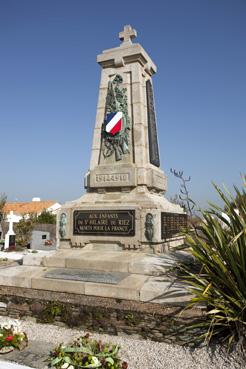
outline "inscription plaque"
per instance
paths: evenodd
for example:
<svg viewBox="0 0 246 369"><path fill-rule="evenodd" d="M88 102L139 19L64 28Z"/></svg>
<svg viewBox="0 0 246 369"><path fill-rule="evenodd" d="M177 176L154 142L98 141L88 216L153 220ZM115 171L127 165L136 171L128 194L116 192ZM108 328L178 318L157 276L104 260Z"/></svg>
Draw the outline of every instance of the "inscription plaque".
<svg viewBox="0 0 246 369"><path fill-rule="evenodd" d="M90 235L113 236L135 236L135 210L75 210L73 216L73 231L74 235Z"/></svg>
<svg viewBox="0 0 246 369"><path fill-rule="evenodd" d="M14 247L15 245L15 235L10 235L9 238L9 247Z"/></svg>
<svg viewBox="0 0 246 369"><path fill-rule="evenodd" d="M67 269L69 268L64 269L56 268L45 273L44 277L46 278L59 279L70 280L90 282L96 283L113 284L117 284L128 276L130 275L125 272L108 272L88 270L74 269Z"/></svg>
<svg viewBox="0 0 246 369"><path fill-rule="evenodd" d="M164 239L171 238L177 234L183 229L187 229L187 214L183 214L173 213L162 212L161 215L161 238Z"/></svg>
<svg viewBox="0 0 246 369"><path fill-rule="evenodd" d="M148 127L149 147L149 151L150 163L156 166L156 167L160 167L159 149L158 145L157 130L156 123L155 108L154 103L153 88L151 83L149 79L146 83L147 106L148 122Z"/></svg>

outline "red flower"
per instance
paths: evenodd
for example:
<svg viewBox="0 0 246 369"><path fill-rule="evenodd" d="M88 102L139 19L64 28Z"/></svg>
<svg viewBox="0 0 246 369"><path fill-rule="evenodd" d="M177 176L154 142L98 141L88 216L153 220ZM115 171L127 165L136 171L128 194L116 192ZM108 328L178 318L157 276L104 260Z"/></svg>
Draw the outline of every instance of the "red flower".
<svg viewBox="0 0 246 369"><path fill-rule="evenodd" d="M123 363L122 361L122 369L127 369L128 367L128 363L124 361Z"/></svg>
<svg viewBox="0 0 246 369"><path fill-rule="evenodd" d="M12 341L14 338L14 336L10 335L8 336L7 336L5 340L8 341Z"/></svg>

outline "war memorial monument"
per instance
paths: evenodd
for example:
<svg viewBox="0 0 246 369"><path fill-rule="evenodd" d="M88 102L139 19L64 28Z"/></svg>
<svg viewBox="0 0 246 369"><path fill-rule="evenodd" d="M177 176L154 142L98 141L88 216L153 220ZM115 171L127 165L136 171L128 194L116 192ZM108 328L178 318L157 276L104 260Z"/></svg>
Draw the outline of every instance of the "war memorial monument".
<svg viewBox="0 0 246 369"><path fill-rule="evenodd" d="M167 179L160 165L160 159L152 79L157 69L155 64L140 44L131 42L136 36L136 31L130 26L125 26L119 37L121 41L120 46L106 50L97 56L97 61L102 68L96 117L89 169L85 176L85 193L77 200L66 203L59 211L57 225L58 249L47 256L30 254L25 256L22 266L13 267L0 275L0 285L4 286L21 287L26 289L56 292L89 296L146 302L160 295L168 286L155 280L166 252L174 246L181 243L183 239L179 234L180 229L186 225L186 215L181 207L170 202L164 197L167 187Z"/></svg>
<svg viewBox="0 0 246 369"><path fill-rule="evenodd" d="M136 37L136 31L130 26L125 26L123 31L119 35L121 42L120 46L104 51L97 57L97 61L102 68L100 86L91 156L90 168L85 177L85 183L86 193L78 200L68 203L62 207L59 226L60 243L59 248L99 248L102 253L106 250L137 250L145 252L162 252L177 241L175 237L176 230L185 220L182 208L169 202L164 196L167 186L167 179L160 166L160 160L153 91L152 77L157 69L154 63L140 44L132 43L132 39Z"/></svg>

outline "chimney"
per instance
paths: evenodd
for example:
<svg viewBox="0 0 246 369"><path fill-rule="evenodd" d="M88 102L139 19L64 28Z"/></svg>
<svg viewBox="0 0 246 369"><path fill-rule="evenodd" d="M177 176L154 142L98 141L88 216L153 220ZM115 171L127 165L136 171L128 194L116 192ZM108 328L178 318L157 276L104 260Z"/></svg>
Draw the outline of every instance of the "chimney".
<svg viewBox="0 0 246 369"><path fill-rule="evenodd" d="M38 197L33 197L32 200L32 202L39 202L42 200Z"/></svg>

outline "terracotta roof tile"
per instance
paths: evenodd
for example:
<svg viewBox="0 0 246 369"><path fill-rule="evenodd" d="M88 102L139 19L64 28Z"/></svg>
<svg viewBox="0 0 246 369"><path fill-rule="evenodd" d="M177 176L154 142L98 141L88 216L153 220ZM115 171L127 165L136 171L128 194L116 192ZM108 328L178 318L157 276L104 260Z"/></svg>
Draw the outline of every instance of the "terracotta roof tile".
<svg viewBox="0 0 246 369"><path fill-rule="evenodd" d="M21 215L33 213L40 213L44 210L58 202L55 201L50 200L46 201L40 201L24 202L20 202L6 203L3 209L5 213L9 213L11 211L15 212L13 213L15 214L19 214Z"/></svg>

